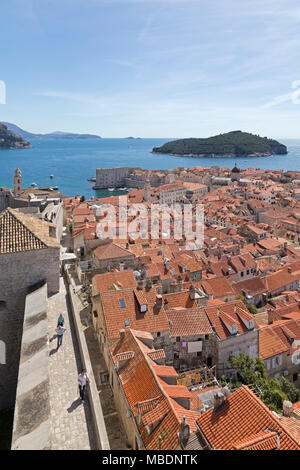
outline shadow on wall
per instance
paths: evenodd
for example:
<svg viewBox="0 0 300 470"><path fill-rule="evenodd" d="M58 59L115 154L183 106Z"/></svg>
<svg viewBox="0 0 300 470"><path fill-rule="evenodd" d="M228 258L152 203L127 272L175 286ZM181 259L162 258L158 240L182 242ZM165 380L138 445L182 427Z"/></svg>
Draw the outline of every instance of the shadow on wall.
<svg viewBox="0 0 300 470"><path fill-rule="evenodd" d="M13 423L14 411L12 410L8 410L10 411L0 412L0 451L3 450L10 450L11 448L12 433L13 427Z"/></svg>

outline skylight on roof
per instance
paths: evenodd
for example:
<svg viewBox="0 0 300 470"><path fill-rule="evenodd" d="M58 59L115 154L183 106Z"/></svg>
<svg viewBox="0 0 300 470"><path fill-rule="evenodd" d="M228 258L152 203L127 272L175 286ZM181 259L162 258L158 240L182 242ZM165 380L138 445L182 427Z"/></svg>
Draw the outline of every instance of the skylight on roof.
<svg viewBox="0 0 300 470"><path fill-rule="evenodd" d="M126 308L125 300L122 298L123 299L119 299L119 303L121 308Z"/></svg>

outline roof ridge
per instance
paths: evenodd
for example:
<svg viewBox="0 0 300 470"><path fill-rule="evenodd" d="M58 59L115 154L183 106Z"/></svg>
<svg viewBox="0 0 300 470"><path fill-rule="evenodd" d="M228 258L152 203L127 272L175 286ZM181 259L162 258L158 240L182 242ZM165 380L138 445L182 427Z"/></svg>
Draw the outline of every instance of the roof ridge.
<svg viewBox="0 0 300 470"><path fill-rule="evenodd" d="M224 316L229 318L227 319L230 319L233 323L237 323L237 320L228 313L226 311L222 310L222 306L220 305L219 311L220 315L220 317L223 321L222 316L222 315L226 315Z"/></svg>
<svg viewBox="0 0 300 470"><path fill-rule="evenodd" d="M269 440L274 437L277 437L277 432L266 429L265 431L261 431L257 433L254 433L244 438L233 443L233 447L238 448L238 450L241 450L246 447L251 447L258 444L266 441Z"/></svg>

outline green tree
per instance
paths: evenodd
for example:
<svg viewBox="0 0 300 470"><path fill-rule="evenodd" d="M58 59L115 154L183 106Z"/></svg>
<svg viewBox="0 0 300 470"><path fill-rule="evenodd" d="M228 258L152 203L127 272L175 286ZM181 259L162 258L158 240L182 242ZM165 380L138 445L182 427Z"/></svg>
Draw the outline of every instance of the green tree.
<svg viewBox="0 0 300 470"><path fill-rule="evenodd" d="M249 303L246 298L240 295L239 295L235 297L235 300L242 300L249 312L253 315L257 314L257 310L256 306Z"/></svg>
<svg viewBox="0 0 300 470"><path fill-rule="evenodd" d="M282 377L278 379L273 378L269 378L263 361L259 358L253 359L242 353L230 356L229 361L232 367L236 372L242 384L253 385L256 390L260 391L262 401L271 409L277 412L281 412L282 410L284 400L288 400L293 403L300 400L300 391L290 382L286 378Z"/></svg>
<svg viewBox="0 0 300 470"><path fill-rule="evenodd" d="M278 380L280 386L283 391L288 397L289 401L293 402L294 403L300 400L300 391L289 381L284 377L282 375Z"/></svg>

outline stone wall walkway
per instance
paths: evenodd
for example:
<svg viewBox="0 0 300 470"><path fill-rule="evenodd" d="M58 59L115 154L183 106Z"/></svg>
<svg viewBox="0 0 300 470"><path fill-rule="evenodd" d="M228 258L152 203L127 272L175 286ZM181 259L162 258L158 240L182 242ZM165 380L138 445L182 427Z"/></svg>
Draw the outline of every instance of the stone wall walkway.
<svg viewBox="0 0 300 470"><path fill-rule="evenodd" d="M87 450L96 448L92 417L91 414L87 394L85 404L82 404L79 395L77 378L81 368L81 363L79 351L70 308L63 277L60 277L60 292L52 296L48 299L48 319L50 358L50 385L51 423L52 430L51 441L53 450ZM56 350L57 342L55 329L57 325L57 320L59 313L64 314L66 331L63 338L63 343L58 350Z"/></svg>

